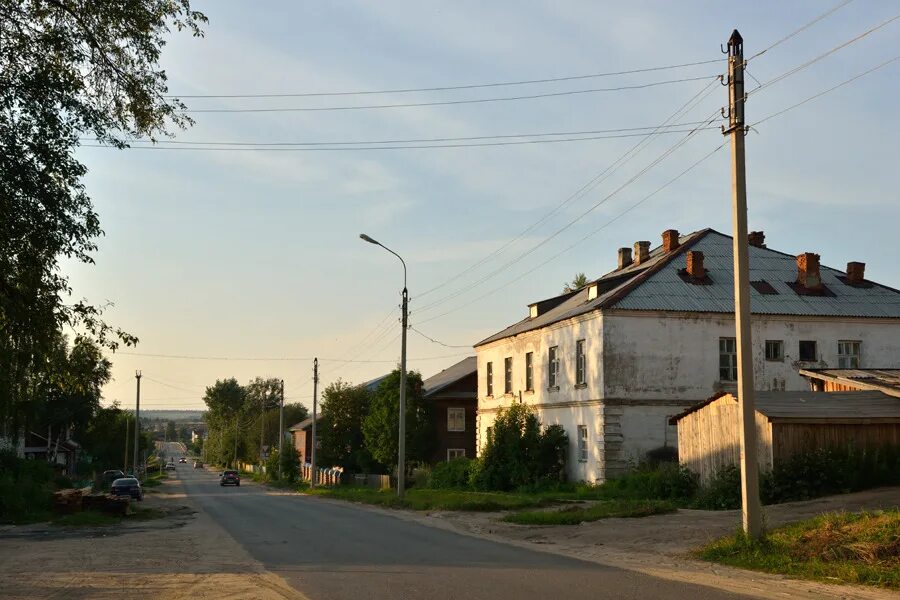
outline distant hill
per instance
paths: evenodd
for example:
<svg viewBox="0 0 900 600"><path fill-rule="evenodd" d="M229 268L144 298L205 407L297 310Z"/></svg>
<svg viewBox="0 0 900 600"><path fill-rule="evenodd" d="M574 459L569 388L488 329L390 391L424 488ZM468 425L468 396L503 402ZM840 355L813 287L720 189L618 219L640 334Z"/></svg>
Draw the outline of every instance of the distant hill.
<svg viewBox="0 0 900 600"><path fill-rule="evenodd" d="M169 420L177 422L197 422L202 420L202 416L205 411L197 409L183 410L159 410L150 409L146 410L141 410L141 415L142 419L154 419Z"/></svg>

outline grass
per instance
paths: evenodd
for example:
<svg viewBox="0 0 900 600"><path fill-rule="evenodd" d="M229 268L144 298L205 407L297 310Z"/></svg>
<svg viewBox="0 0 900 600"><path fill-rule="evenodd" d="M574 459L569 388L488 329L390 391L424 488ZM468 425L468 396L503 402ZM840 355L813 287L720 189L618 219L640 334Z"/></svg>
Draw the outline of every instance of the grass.
<svg viewBox="0 0 900 600"><path fill-rule="evenodd" d="M122 517L107 514L97 511L83 511L81 512L59 516L52 519L51 523L60 526L90 527L116 525L122 522Z"/></svg>
<svg viewBox="0 0 900 600"><path fill-rule="evenodd" d="M321 487L305 490L309 494L393 508L409 508L415 510L480 511L512 510L537 507L552 504L553 500L540 495L428 489L414 489L407 491L404 500L399 499L394 490L380 490L358 487L347 487L327 488Z"/></svg>
<svg viewBox="0 0 900 600"><path fill-rule="evenodd" d="M835 583L859 584L900 589L900 510L895 510L869 513L831 513L776 529L758 541L749 539L742 533L720 539L695 552L702 559L737 567Z"/></svg>
<svg viewBox="0 0 900 600"><path fill-rule="evenodd" d="M612 501L602 501L586 507L578 506L572 506L557 510L542 511L538 510L512 512L504 516L502 520L506 522L528 525L573 525L608 518L636 518L676 511L676 506L672 502L656 500L614 500Z"/></svg>

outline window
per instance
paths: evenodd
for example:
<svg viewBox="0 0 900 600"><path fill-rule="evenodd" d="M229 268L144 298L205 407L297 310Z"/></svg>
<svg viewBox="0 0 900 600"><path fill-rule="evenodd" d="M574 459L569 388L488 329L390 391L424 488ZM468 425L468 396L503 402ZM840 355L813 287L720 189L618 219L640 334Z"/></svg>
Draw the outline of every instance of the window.
<svg viewBox="0 0 900 600"><path fill-rule="evenodd" d="M559 383L559 369L558 346L549 347L548 358L548 387L552 389L558 389Z"/></svg>
<svg viewBox="0 0 900 600"><path fill-rule="evenodd" d="M861 342L857 341L849 341L846 340L838 342L838 368L859 368L861 351Z"/></svg>
<svg viewBox="0 0 900 600"><path fill-rule="evenodd" d="M783 340L766 340L765 345L765 359L768 361L783 361L784 357L783 344Z"/></svg>
<svg viewBox="0 0 900 600"><path fill-rule="evenodd" d="M457 407L448 407L447 412L447 431L454 432L465 432L465 408Z"/></svg>
<svg viewBox="0 0 900 600"><path fill-rule="evenodd" d="M451 461L451 460L459 458L463 458L466 456L465 449L461 448L448 448L447 453L447 461Z"/></svg>
<svg viewBox="0 0 900 600"><path fill-rule="evenodd" d="M528 352L525 356L525 365L526 387L526 391L534 391L533 378L533 352Z"/></svg>
<svg viewBox="0 0 900 600"><path fill-rule="evenodd" d="M585 340L578 340L576 343L576 385L582 385L586 384L586 375L585 354L584 350L585 344Z"/></svg>
<svg viewBox="0 0 900 600"><path fill-rule="evenodd" d="M504 359L504 394L512 394L512 357L508 357Z"/></svg>
<svg viewBox="0 0 900 600"><path fill-rule="evenodd" d="M817 343L813 340L801 340L799 343L799 361L817 361Z"/></svg>
<svg viewBox="0 0 900 600"><path fill-rule="evenodd" d="M578 460L581 462L586 462L588 458L588 434L587 427L579 424L578 429Z"/></svg>
<svg viewBox="0 0 900 600"><path fill-rule="evenodd" d="M736 342L735 338L719 338L719 377L720 381L737 381L737 363Z"/></svg>
<svg viewBox="0 0 900 600"><path fill-rule="evenodd" d="M486 384L487 396L493 396L493 362L488 362L486 366Z"/></svg>

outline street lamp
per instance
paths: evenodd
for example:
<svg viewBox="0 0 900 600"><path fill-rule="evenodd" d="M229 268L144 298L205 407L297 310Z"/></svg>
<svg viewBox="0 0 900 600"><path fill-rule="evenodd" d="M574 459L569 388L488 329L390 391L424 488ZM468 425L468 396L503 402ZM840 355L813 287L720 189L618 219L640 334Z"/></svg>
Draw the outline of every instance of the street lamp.
<svg viewBox="0 0 900 600"><path fill-rule="evenodd" d="M405 491L405 431L406 385L407 374L406 365L406 355L408 316L407 270L405 262L401 256L389 248L365 234L360 234L360 239L383 248L398 258L403 266L404 274L404 286L402 292L402 330L400 376L399 421L398 464L398 487L397 491L398 497L403 498Z"/></svg>

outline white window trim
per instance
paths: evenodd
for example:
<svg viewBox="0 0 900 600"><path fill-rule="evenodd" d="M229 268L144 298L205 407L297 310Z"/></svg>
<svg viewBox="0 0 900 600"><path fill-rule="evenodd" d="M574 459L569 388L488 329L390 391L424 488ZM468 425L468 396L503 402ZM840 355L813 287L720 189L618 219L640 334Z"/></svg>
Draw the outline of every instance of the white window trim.
<svg viewBox="0 0 900 600"><path fill-rule="evenodd" d="M588 427L583 425L577 425L578 441L578 447L577 445L578 454L577 458L579 462L587 462L588 458Z"/></svg>
<svg viewBox="0 0 900 600"><path fill-rule="evenodd" d="M585 349L586 345L586 341L582 339L576 341L576 385L586 385L587 381L587 372L586 353Z"/></svg>
<svg viewBox="0 0 900 600"><path fill-rule="evenodd" d="M466 458L466 452L464 448L447 448L447 462L456 458ZM455 453L455 456L451 457L451 452Z"/></svg>
<svg viewBox="0 0 900 600"><path fill-rule="evenodd" d="M843 368L856 369L860 368L861 356L861 348L862 342L859 340L838 340L838 367ZM855 350L847 353L848 348L849 349Z"/></svg>
<svg viewBox="0 0 900 600"><path fill-rule="evenodd" d="M466 432L465 423L465 407L447 407L447 432ZM461 423L462 421L462 428L452 428L451 424L454 420L450 418L452 413L462 413Z"/></svg>

